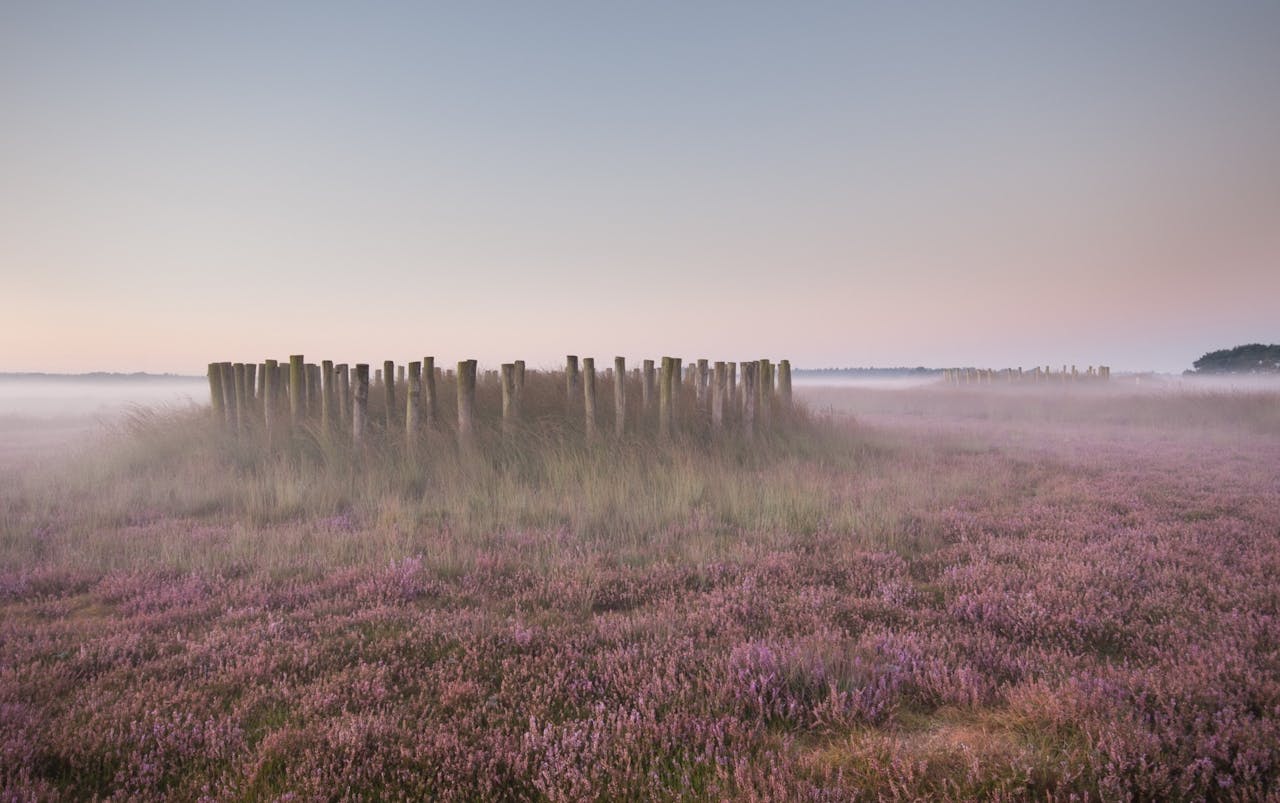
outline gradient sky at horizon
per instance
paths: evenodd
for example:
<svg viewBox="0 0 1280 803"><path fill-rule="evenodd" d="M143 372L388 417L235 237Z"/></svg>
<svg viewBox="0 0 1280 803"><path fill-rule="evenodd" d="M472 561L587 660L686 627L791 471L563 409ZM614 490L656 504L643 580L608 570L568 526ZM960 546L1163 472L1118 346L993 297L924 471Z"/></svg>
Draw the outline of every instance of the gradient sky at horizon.
<svg viewBox="0 0 1280 803"><path fill-rule="evenodd" d="M797 366L1110 364L1118 369L1180 370L1205 351L1280 336L1280 3L487 3L449 4L2 2L0 18L0 371L202 371L206 362L304 354L350 362L421 357L555 364L565 353L638 356L789 357Z"/></svg>

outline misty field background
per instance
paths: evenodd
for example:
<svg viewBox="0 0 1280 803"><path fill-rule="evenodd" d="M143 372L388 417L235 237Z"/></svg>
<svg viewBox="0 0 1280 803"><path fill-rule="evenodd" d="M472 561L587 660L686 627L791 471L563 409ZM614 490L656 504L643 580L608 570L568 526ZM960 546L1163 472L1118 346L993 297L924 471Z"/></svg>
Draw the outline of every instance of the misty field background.
<svg viewBox="0 0 1280 803"><path fill-rule="evenodd" d="M796 387L805 408L790 425L753 443L690 437L664 447L640 436L588 444L573 431L535 426L468 452L443 434L415 455L388 443L357 451L343 439L308 430L277 450L228 435L201 406L169 403L112 415L109 434L9 441L0 468L0 781L4 800L83 798L566 800L601 799L1261 799L1280 778L1280 407L1277 388L1115 384L1082 387ZM11 418L9 430L58 429L58 422Z"/></svg>

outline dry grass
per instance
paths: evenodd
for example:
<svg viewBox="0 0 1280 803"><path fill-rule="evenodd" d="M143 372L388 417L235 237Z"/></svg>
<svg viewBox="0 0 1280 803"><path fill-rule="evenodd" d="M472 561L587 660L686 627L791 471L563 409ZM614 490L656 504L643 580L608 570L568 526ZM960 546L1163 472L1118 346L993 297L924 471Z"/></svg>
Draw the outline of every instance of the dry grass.
<svg viewBox="0 0 1280 803"><path fill-rule="evenodd" d="M784 430L747 442L739 438L715 440L696 432L669 446L635 435L591 443L553 419L533 423L510 438L483 432L475 449L460 449L451 432L428 434L411 452L389 437L357 450L345 438L308 427L282 448L267 449L262 438L230 436L205 410L135 411L96 449L65 463L25 471L3 494L0 568L43 566L122 568L161 567L184 570L321 568L376 563L417 555L455 572L494 550L513 552L539 569L584 558L605 557L629 565L732 559L777 547L798 536L833 535L838 545L918 551L937 537L920 511L938 510L955 500L1005 492L991 482L1018 483L1016 476L986 477L938 470L974 454L962 441L895 437L839 423L799 416Z"/></svg>
<svg viewBox="0 0 1280 803"><path fill-rule="evenodd" d="M86 453L8 473L0 497L0 797L304 797L483 799L1255 799L1280 781L1279 644L1280 395L1091 393L820 392L809 397L839 410L828 417L800 415L768 438L714 440L687 418L686 438L661 446L635 432L589 444L554 412L550 387L524 429L509 438L485 431L471 450L441 432L404 449L397 434L375 438L365 450L311 427L268 450L254 431L234 438L199 410L140 411Z"/></svg>

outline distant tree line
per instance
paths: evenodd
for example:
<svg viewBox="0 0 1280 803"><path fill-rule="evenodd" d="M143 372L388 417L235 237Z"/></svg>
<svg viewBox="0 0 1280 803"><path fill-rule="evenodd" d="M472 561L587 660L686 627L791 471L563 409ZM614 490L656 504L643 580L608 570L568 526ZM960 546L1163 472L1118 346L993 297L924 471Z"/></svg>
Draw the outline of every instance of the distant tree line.
<svg viewBox="0 0 1280 803"><path fill-rule="evenodd" d="M1269 374L1280 373L1280 344L1268 345L1253 343L1207 353L1193 363L1194 371L1189 373L1206 374Z"/></svg>

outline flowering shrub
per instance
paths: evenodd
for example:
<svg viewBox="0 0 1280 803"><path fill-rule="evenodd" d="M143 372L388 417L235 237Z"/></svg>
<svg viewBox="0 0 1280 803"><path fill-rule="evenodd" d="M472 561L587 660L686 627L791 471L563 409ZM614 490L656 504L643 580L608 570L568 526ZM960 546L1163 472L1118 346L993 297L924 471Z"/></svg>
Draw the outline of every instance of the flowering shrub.
<svg viewBox="0 0 1280 803"><path fill-rule="evenodd" d="M295 572L227 566L188 570L65 566L37 562L0 571L0 797L13 800L73 798L563 800L950 798L1256 799L1280 784L1280 447L1276 440L1137 435L1080 448L1078 430L1067 448L958 449L934 463L929 486L968 488L955 477L964 473L1000 487L992 496L930 493L895 497L910 527L938 529L928 546L894 549L833 528L777 533L740 551L670 561L664 534L653 533L652 560L619 560L622 550L579 545L571 531L515 528L462 562L440 558L450 541L424 535L420 552L392 559L319 568L300 551ZM315 531L352 539L372 537L354 517L320 519ZM855 487L871 481L855 469L832 481ZM121 528L157 526L153 510Z"/></svg>

